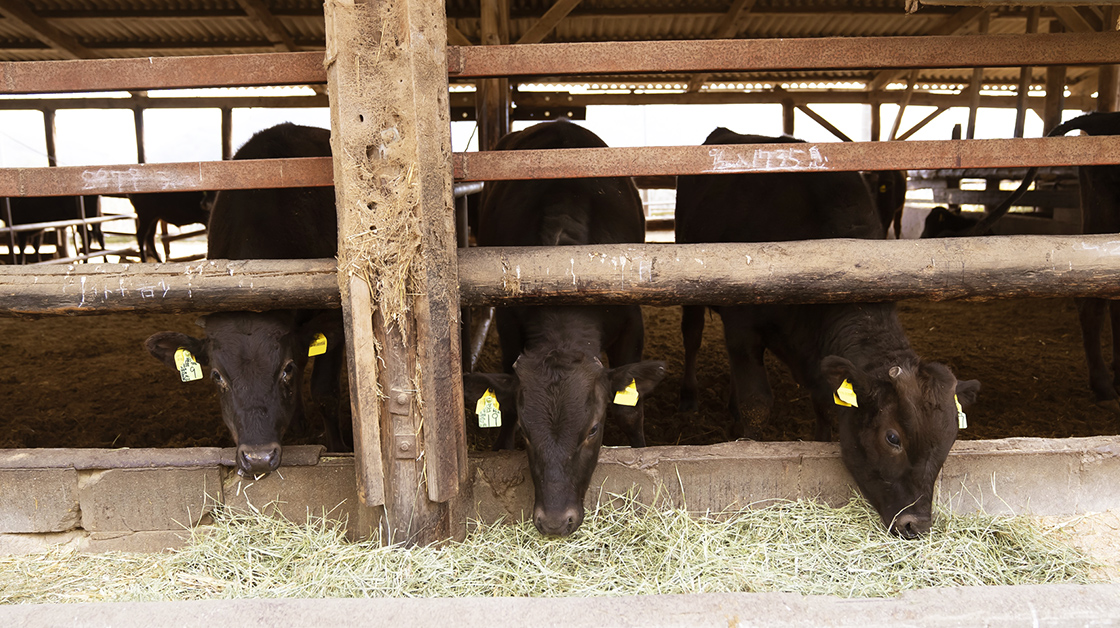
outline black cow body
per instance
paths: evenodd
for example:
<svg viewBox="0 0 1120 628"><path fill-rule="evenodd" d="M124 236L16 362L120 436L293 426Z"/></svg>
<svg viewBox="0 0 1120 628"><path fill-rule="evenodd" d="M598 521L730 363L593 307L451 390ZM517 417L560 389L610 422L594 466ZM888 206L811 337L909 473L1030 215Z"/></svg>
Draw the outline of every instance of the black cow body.
<svg viewBox="0 0 1120 628"><path fill-rule="evenodd" d="M208 224L210 207L204 202L208 195L203 192L165 192L163 193L129 194L128 197L134 208L137 215L136 224L136 234L140 259L145 262L150 256L161 262L158 251L155 246L155 234L159 220L181 227L193 224Z"/></svg>
<svg viewBox="0 0 1120 628"><path fill-rule="evenodd" d="M730 401L734 436L748 436L752 427L768 421L773 398L762 358L767 348L788 365L797 381L810 391L817 418L816 438L830 440L834 416L838 424L843 461L890 530L909 538L925 532L930 528L933 484L959 429L954 394L964 406L973 400L979 383L958 382L946 366L923 361L911 349L892 302L812 305L753 305L712 307L723 319L732 379ZM832 238L883 238L883 226L858 173L816 172L737 174L677 177L676 240L680 243L719 242L760 242ZM681 323L685 349L685 369L681 394L682 409L696 408L696 361L704 323L704 306L685 306ZM788 137L743 136L721 128L713 132L704 144L737 144L798 142ZM836 406L833 395L846 380L858 400L857 407Z"/></svg>
<svg viewBox="0 0 1120 628"><path fill-rule="evenodd" d="M1120 412L1120 301L1095 298L1077 298L1077 304L1093 399L1100 406ZM1120 233L1120 165L1078 167L1082 216L1082 234L1103 234ZM1107 113L1092 113L1074 118L1054 128L1047 136L1060 136L1079 129L1093 136L1120 135L1120 112ZM1027 190L1037 174L1037 166L1027 170L1021 185L968 235L981 234L1005 214L1010 208ZM1107 312L1112 331L1112 365L1111 372L1102 352L1101 335Z"/></svg>
<svg viewBox="0 0 1120 628"><path fill-rule="evenodd" d="M91 218L100 216L100 197L96 195L80 196L38 197L9 197L9 201L13 226ZM29 243L33 245L34 262L42 261L40 250L44 230L17 232L15 239L19 255L12 251L12 263L27 263L26 247ZM86 245L87 253L90 241L97 241L104 250L104 236L99 223L76 227ZM2 204L0 205L0 221L7 221Z"/></svg>
<svg viewBox="0 0 1120 628"><path fill-rule="evenodd" d="M602 424L609 406L634 447L644 446L642 400L664 376L663 362L641 362L644 338L640 306L499 307L496 317L505 374L473 374L465 376L466 398L472 404L488 388L494 391L504 411L498 447L512 448L517 424L525 441L535 488L534 523L543 534L570 535L583 521L583 500L602 444ZM488 184L483 192L477 240L480 246L543 246L644 241L644 219L638 190L630 178L600 178L594 179L510 181ZM505 136L498 144L498 150L595 147L606 146L594 133L561 119ZM634 407L612 404L613 395L634 381L639 397ZM600 352L606 352L611 369L603 367Z"/></svg>
<svg viewBox="0 0 1120 628"><path fill-rule="evenodd" d="M343 430L338 424L339 374L344 353L341 314L338 310L308 311L279 310L266 312L225 312L207 315L199 323L207 330L204 340L173 332L161 332L149 338L145 344L151 354L174 368L174 352L181 347L189 349L201 364L210 366L211 377L219 389L223 418L237 445L239 471L256 476L276 469L280 462L282 436L290 423L303 421L301 383L310 344L316 333L327 338L327 353L318 357L311 381L311 393L325 420L328 448L344 451ZM216 198L208 226L208 259L293 259L334 257L337 249L337 224L333 187L220 191ZM330 156L329 130L283 123L255 134L236 154L234 159Z"/></svg>
<svg viewBox="0 0 1120 628"><path fill-rule="evenodd" d="M886 235L893 223L895 239L901 239L901 223L907 188L907 171L891 171L869 171L862 174L880 218L884 235Z"/></svg>
<svg viewBox="0 0 1120 628"><path fill-rule="evenodd" d="M933 238L958 237L972 235L981 219L963 215L963 212L954 212L942 206L937 206L932 209L925 219L920 238ZM990 228L986 233L974 235L991 235Z"/></svg>

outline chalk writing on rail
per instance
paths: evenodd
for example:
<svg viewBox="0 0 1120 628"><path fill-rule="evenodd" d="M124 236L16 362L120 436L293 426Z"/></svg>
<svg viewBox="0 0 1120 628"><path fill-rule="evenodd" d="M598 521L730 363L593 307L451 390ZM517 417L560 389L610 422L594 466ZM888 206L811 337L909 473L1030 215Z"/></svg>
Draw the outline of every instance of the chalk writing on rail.
<svg viewBox="0 0 1120 628"><path fill-rule="evenodd" d="M724 172L812 170L827 170L828 158L822 154L816 145L804 148L756 149L750 154L745 154L738 151L722 147L713 147L708 151L714 162L709 172Z"/></svg>

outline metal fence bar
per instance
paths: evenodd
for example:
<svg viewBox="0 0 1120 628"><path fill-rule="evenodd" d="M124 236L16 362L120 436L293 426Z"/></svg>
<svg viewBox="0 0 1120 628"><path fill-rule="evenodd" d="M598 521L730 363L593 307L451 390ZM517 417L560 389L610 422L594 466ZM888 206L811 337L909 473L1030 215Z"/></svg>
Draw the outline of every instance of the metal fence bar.
<svg viewBox="0 0 1120 628"><path fill-rule="evenodd" d="M273 85L296 85L326 83L326 74L323 64L323 51L312 52L166 57L151 57L124 59L95 59L0 63L0 94L64 93L100 91L122 91L203 87L235 87Z"/></svg>
<svg viewBox="0 0 1120 628"><path fill-rule="evenodd" d="M201 191L224 189L282 188L328 186L333 183L333 165L330 157L315 157L263 160L231 160L227 161L35 168L0 168L0 196L21 197L60 196L79 194L96 194L115 195L140 192Z"/></svg>
<svg viewBox="0 0 1120 628"><path fill-rule="evenodd" d="M917 69L1111 64L1120 60L1120 32L1000 35L725 40L613 42L448 47L449 75L458 78L615 74L620 73L687 73L741 71L776 71L810 69Z"/></svg>
<svg viewBox="0 0 1120 628"><path fill-rule="evenodd" d="M801 143L627 148L602 148L456 153L452 156L456 180L501 180L617 176L641 176L765 172L811 172L908 169L944 169L1117 164L1120 159L1120 136L986 140Z"/></svg>

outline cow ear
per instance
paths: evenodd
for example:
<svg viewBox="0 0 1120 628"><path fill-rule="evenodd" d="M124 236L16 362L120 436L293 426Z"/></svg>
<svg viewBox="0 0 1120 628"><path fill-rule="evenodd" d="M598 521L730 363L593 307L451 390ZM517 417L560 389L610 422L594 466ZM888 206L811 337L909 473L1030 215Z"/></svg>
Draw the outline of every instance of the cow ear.
<svg viewBox="0 0 1120 628"><path fill-rule="evenodd" d="M316 315L302 325L299 332L300 342L303 347L309 347L318 334L322 334L326 341L326 348L328 349L340 346L344 343L345 339L343 320L341 310L328 310Z"/></svg>
<svg viewBox="0 0 1120 628"><path fill-rule="evenodd" d="M846 381L851 385L852 390L858 402L864 400L872 402L872 390L867 376L863 370L858 368L848 360L839 356L832 355L824 358L821 363L821 371L828 385L830 391L836 392Z"/></svg>
<svg viewBox="0 0 1120 628"><path fill-rule="evenodd" d="M977 380L969 380L965 381L958 381L955 392L958 401L962 407L967 407L976 401L980 387L980 382Z"/></svg>
<svg viewBox="0 0 1120 628"><path fill-rule="evenodd" d="M173 369L178 370L174 356L176 351L181 348L187 349L201 365L209 365L208 351L204 340L178 332L165 331L154 334L145 341L145 347L151 355Z"/></svg>
<svg viewBox="0 0 1120 628"><path fill-rule="evenodd" d="M502 408L512 411L516 409L516 397L518 386L517 375L504 374L469 373L463 375L464 401L467 407L473 411L480 398L489 390L493 392Z"/></svg>
<svg viewBox="0 0 1120 628"><path fill-rule="evenodd" d="M666 364L662 361L643 361L623 365L610 369L609 375L611 391L616 393L624 390L633 382L635 383L639 399L643 398L650 394L666 375Z"/></svg>

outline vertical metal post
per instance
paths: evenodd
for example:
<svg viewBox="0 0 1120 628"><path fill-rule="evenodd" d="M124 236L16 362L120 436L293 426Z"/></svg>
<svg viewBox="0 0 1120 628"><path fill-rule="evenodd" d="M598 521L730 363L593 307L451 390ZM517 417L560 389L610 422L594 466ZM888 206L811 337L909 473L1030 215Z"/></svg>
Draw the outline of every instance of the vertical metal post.
<svg viewBox="0 0 1120 628"><path fill-rule="evenodd" d="M56 110L52 109L43 109L45 140L48 162L48 166L57 166L57 155L55 139L56 138L55 119Z"/></svg>
<svg viewBox="0 0 1120 628"><path fill-rule="evenodd" d="M783 134L790 136L794 136L795 128L795 112L796 108L794 102L791 98L784 98L781 102L783 109Z"/></svg>
<svg viewBox="0 0 1120 628"><path fill-rule="evenodd" d="M232 139L232 108L224 106L221 110L221 142L222 160L227 160L232 159L233 152Z"/></svg>
<svg viewBox="0 0 1120 628"><path fill-rule="evenodd" d="M146 163L146 158L144 140L145 135L144 128L144 109L138 106L133 108L134 120L135 137L137 152L137 161L141 164Z"/></svg>
<svg viewBox="0 0 1120 628"><path fill-rule="evenodd" d="M383 507L382 527L393 543L424 544L465 533L465 522L459 515L458 487L466 478L466 445L460 356L459 307L451 169L451 150L446 55L446 16L442 0L335 0L326 3L328 89L330 97L335 190L339 219L339 276L347 338L359 495L365 505Z"/></svg>

